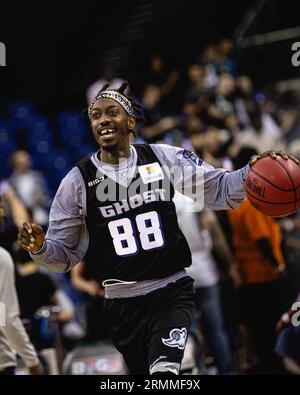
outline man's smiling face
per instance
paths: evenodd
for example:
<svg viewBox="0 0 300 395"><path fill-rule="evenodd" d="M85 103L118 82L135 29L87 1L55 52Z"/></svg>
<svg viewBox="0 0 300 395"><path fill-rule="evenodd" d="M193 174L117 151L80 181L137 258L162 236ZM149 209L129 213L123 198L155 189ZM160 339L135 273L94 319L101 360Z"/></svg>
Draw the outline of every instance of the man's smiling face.
<svg viewBox="0 0 300 395"><path fill-rule="evenodd" d="M128 115L124 109L114 100L107 98L99 98L94 104L91 110L90 120L93 133L96 141L103 150L112 151L118 148L118 146L123 146L127 143L129 145L129 132L134 129L135 123L134 117Z"/></svg>

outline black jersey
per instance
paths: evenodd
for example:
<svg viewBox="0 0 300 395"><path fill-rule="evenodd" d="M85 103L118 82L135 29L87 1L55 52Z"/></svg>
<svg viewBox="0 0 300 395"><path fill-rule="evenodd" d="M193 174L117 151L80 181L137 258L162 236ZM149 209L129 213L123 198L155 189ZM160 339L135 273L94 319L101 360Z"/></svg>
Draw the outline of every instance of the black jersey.
<svg viewBox="0 0 300 395"><path fill-rule="evenodd" d="M191 264L191 254L186 240L178 225L175 207L173 202L174 190L168 177L159 160L149 145L143 144L136 144L137 160L136 171L130 183L126 188L104 174L99 177L99 171L90 158L79 163L78 167L82 175L86 189L86 223L89 234L89 247L86 255L89 265L93 265L93 271L97 272L103 279L117 279L125 281L139 281L149 279L163 278L179 271ZM115 187L116 194L114 198L104 201L98 199L99 193L99 186L102 182L109 187ZM161 175L160 179L154 182L148 183L146 175L156 171L159 169ZM163 189L167 179L169 191ZM130 188L134 185L139 187Z"/></svg>

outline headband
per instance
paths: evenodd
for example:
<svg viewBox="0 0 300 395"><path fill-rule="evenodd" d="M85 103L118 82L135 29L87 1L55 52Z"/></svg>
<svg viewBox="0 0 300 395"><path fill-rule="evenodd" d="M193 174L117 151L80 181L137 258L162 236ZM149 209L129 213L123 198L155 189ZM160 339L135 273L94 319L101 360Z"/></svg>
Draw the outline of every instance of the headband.
<svg viewBox="0 0 300 395"><path fill-rule="evenodd" d="M120 93L116 91L110 90L105 90L97 95L92 101L88 109L88 114L90 119L91 118L91 114L92 108L95 102L99 99L104 98L108 98L113 100L120 104L130 117L131 116L135 113L134 112L132 104L125 96Z"/></svg>

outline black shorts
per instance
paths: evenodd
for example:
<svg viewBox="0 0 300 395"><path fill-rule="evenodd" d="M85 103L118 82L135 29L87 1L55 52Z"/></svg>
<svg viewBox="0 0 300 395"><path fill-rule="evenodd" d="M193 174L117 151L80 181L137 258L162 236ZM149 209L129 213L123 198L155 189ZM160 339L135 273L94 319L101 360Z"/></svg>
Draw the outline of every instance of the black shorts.
<svg viewBox="0 0 300 395"><path fill-rule="evenodd" d="M122 353L131 374L149 374L151 366L163 363L170 363L170 367L180 365L184 352L187 336L190 330L194 297L193 280L189 277L185 277L163 288L142 296L132 298L114 299L106 299L105 304L105 314L111 338L116 348Z"/></svg>

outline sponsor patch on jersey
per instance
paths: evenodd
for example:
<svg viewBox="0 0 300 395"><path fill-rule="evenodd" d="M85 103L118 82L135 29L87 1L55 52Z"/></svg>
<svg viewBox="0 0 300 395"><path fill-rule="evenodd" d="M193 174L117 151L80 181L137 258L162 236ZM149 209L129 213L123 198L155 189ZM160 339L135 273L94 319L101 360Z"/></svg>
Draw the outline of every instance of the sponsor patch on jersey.
<svg viewBox="0 0 300 395"><path fill-rule="evenodd" d="M156 181L164 179L164 175L161 167L159 163L155 162L153 163L141 166L140 165L138 169L143 182L145 184Z"/></svg>
<svg viewBox="0 0 300 395"><path fill-rule="evenodd" d="M199 158L196 154L188 150L184 150L183 153L183 157L190 160L194 163L199 166L201 166L203 162L203 160Z"/></svg>
<svg viewBox="0 0 300 395"><path fill-rule="evenodd" d="M172 347L176 347L180 349L184 349L185 347L186 342L187 338L187 329L185 328L180 329L176 328L175 328L171 330L169 334L169 338L165 339L166 338L162 338L162 342L167 346Z"/></svg>
<svg viewBox="0 0 300 395"><path fill-rule="evenodd" d="M98 184L103 181L104 181L104 177L99 177L94 180L89 182L88 183L88 187L91 187Z"/></svg>

